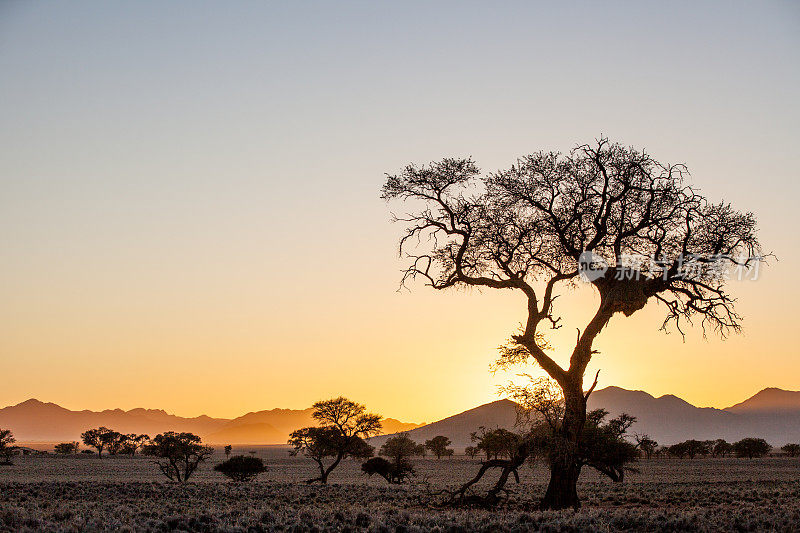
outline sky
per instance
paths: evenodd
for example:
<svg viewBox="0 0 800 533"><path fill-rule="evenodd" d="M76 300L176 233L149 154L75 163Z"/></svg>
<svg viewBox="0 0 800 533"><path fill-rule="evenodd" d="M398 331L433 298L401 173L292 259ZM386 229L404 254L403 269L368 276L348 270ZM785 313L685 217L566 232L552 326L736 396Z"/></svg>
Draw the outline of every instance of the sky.
<svg viewBox="0 0 800 533"><path fill-rule="evenodd" d="M178 415L230 417L272 407L305 408L318 399L345 395L388 417L429 422L498 398L497 388L515 375L488 372L499 346L526 317L520 295L495 291L436 292L419 284L398 292L402 262L397 256L399 229L379 196L384 177L410 162L423 163L447 157L472 156L486 173L510 166L520 156L540 150L564 151L600 136L645 149L661 162L686 163L703 194L757 215L764 247L776 255L757 280L733 283L745 332L724 340L691 329L685 338L658 332L664 312L653 305L629 318L615 317L598 339L589 373L601 370L599 384L677 395L698 406L728 407L769 386L800 390L800 353L791 333L797 324L800 172L800 6L792 2L336 2L1 2L0 7L0 377L0 406L35 398L73 409L160 407ZM553 337L557 361L566 361L574 334L596 305L593 294L580 290L563 298L564 329Z"/></svg>

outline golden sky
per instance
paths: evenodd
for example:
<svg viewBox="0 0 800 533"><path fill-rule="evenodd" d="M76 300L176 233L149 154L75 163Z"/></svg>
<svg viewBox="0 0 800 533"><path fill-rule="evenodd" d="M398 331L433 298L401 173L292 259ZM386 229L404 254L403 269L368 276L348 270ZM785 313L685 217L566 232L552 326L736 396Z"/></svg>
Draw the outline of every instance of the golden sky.
<svg viewBox="0 0 800 533"><path fill-rule="evenodd" d="M343 394L388 417L428 422L497 398L496 387L514 375L488 373L497 348L526 316L520 295L495 291L438 293L421 286L397 293L402 264L395 255L399 228L389 224L389 209L378 197L384 174L409 163L470 154L487 172L508 166L519 156L540 149L564 150L601 135L646 149L661 161L687 163L694 181L711 200L723 199L759 217L763 245L778 256L757 281L735 284L746 333L723 341L691 330L686 339L657 332L662 314L653 306L631 318L615 317L596 343L601 352L588 371L601 370L600 387L611 385L679 396L696 405L726 407L768 386L800 390L800 360L793 336L800 293L797 281L800 112L795 95L800 79L800 11L791 3L692 5L540 7L528 4L448 6L347 4L335 7L243 4L228 8L175 3L156 12L155 4L3 4L0 11L0 326L1 406L34 397L75 409L153 407L184 415L232 416L273 407L305 408L318 399ZM564 351L594 305L591 293L578 292L561 300L565 326L553 340Z"/></svg>

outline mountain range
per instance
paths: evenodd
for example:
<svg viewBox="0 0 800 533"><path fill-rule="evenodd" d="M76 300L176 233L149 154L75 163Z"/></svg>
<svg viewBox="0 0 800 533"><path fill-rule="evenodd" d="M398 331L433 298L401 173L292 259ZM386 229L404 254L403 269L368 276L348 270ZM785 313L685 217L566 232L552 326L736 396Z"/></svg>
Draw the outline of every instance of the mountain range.
<svg viewBox="0 0 800 533"><path fill-rule="evenodd" d="M106 426L124 433L146 433L152 435L169 430L194 432L203 437L205 441L218 444L285 444L290 432L297 428L314 424L310 410L275 409L252 412L233 419L214 418L206 416L187 418L169 414L162 410L148 409L89 411L72 411L54 404L31 399L16 405L0 409L0 428L10 428L19 442L50 442L78 440L81 432L93 427ZM692 438L702 440L721 438L732 441L751 436L761 437L778 446L791 442L800 442L800 392L771 388L765 389L744 401L724 409L697 407L673 395L655 397L643 391L634 391L612 386L592 392L588 402L589 409L606 408L612 417L624 412L637 417L630 433L647 434L661 444L669 444ZM423 442L437 435L447 435L457 449L470 445L470 434L481 426L488 428L502 427L512 429L516 419L516 404L508 400L497 400L426 425L401 422L390 418L383 420L384 435L407 431L415 441ZM387 436L372 438L372 444L381 444Z"/></svg>
<svg viewBox="0 0 800 533"><path fill-rule="evenodd" d="M697 407L673 395L655 397L643 391L634 391L612 386L592 392L588 401L588 410L602 408L609 411L609 418L625 413L635 416L637 420L630 429L630 434L646 434L661 444L671 444L689 439L706 440L722 438L732 442L747 437L761 437L777 447L790 442L800 443L800 392L771 388L764 389L745 401L724 409ZM514 429L517 405L510 400L498 400L410 431L409 436L417 442L423 442L437 435L446 435L457 450L471 445L470 434L480 427ZM389 437L383 436L371 440L372 444L379 445Z"/></svg>
<svg viewBox="0 0 800 533"><path fill-rule="evenodd" d="M213 418L205 415L189 418L168 414L163 410L138 408L127 411L119 409L96 411L85 410L73 411L52 403L44 403L34 398L18 404L0 409L0 428L11 429L18 442L57 442L79 440L81 432L91 428L105 426L120 432L154 435L166 431L184 431L196 433L209 443L226 444L286 444L290 432L300 427L316 425L311 415L312 408L302 410L276 409L252 412L233 419ZM384 433L394 433L413 429L421 425L388 418L382 420Z"/></svg>

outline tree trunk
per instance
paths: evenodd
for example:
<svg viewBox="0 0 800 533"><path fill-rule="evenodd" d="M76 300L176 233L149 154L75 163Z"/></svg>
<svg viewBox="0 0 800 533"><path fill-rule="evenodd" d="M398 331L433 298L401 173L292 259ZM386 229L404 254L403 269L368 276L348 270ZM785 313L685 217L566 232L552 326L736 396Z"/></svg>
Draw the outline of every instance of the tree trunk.
<svg viewBox="0 0 800 533"><path fill-rule="evenodd" d="M541 508L556 510L570 508L578 508L580 503L577 493L577 483L581 468L577 459L578 442L586 420L586 403L580 382L567 387L561 386L564 390L565 406L564 417L557 437L559 442L555 443L550 459L551 475L546 493L541 503Z"/></svg>

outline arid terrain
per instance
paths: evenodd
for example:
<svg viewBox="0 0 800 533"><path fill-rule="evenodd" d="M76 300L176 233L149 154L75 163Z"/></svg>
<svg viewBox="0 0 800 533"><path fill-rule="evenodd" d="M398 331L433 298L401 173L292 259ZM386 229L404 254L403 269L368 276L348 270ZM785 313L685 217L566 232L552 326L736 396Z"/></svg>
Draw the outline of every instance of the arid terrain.
<svg viewBox="0 0 800 533"><path fill-rule="evenodd" d="M311 460L290 457L285 447L250 447L234 449L234 453L254 453L268 463L269 471L251 483L231 483L211 469L223 457L220 451L198 470L188 485L167 483L146 457L105 457L99 460L96 455L15 457L15 465L0 467L0 531L46 530L51 531L143 530L236 531L383 531L477 530L490 531L800 531L800 459L775 457L760 459L657 459L640 461L622 485L609 482L585 469L578 488L584 502L580 511L540 512L535 508L548 480L544 465L524 466L520 485L513 484L508 502L497 511L438 507L439 498L430 493L455 486L473 476L479 461L465 458L415 460L417 475L409 484L392 487L379 478L368 478L360 473L359 462L348 460L332 474L329 486L307 485L302 481L315 473Z"/></svg>

